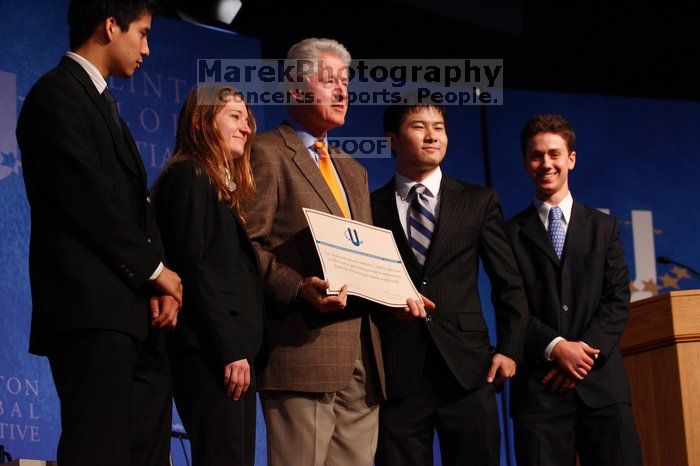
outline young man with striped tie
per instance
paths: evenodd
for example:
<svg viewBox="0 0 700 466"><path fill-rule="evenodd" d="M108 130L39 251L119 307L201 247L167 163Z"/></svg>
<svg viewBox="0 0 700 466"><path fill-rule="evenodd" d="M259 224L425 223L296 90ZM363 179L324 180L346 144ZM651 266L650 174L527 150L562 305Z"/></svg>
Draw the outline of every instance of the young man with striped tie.
<svg viewBox="0 0 700 466"><path fill-rule="evenodd" d="M629 389L618 343L627 321L630 297L628 268L624 258L616 219L593 208L574 201L569 190L568 176L576 164L576 136L570 124L560 115L537 115L527 122L521 133L521 147L525 169L535 187L535 198L531 205L507 223L506 230L523 277L531 315L522 367L512 385L511 411L514 419L517 460L519 466L575 466L577 452L582 465L633 466L642 465L639 440L631 410Z"/></svg>
<svg viewBox="0 0 700 466"><path fill-rule="evenodd" d="M378 450L375 460L378 465L431 465L433 461L433 440L435 430L439 437L442 461L446 465L498 465L500 453L498 412L495 395L495 388L514 375L522 353L527 322L527 304L520 276L505 233L499 203L495 192L487 188L466 183L443 174L439 166L447 151L446 113L443 106L421 103L415 95L407 97L408 103L389 106L384 115L384 131L390 139L397 166L396 176L371 196L374 224L392 230L409 274L420 292L435 302L436 308L424 319L407 319L403 313L387 314L379 321L388 400L381 408ZM495 349L491 346L477 291L479 258L483 263L492 284L498 331L498 342Z"/></svg>

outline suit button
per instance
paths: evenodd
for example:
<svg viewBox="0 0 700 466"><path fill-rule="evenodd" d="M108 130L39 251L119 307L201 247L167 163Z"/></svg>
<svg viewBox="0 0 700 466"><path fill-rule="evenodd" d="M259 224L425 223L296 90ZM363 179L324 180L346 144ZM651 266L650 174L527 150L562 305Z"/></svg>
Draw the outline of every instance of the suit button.
<svg viewBox="0 0 700 466"><path fill-rule="evenodd" d="M421 284L422 285L424 286L427 285L427 281L422 281Z"/></svg>
<svg viewBox="0 0 700 466"><path fill-rule="evenodd" d="M152 241L151 242L151 238L147 238L147 241L150 245Z"/></svg>
<svg viewBox="0 0 700 466"><path fill-rule="evenodd" d="M569 308L567 305L563 305L562 308L563 311L566 312L570 309Z"/></svg>
<svg viewBox="0 0 700 466"><path fill-rule="evenodd" d="M146 202L149 204L151 204L151 200L149 196L146 196Z"/></svg>
<svg viewBox="0 0 700 466"><path fill-rule="evenodd" d="M127 275L127 279L128 278L130 279L134 277L134 274L132 273L128 273Z"/></svg>
<svg viewBox="0 0 700 466"><path fill-rule="evenodd" d="M426 323L430 322L432 321L432 317L428 314L429 315L426 315L425 319L424 319Z"/></svg>

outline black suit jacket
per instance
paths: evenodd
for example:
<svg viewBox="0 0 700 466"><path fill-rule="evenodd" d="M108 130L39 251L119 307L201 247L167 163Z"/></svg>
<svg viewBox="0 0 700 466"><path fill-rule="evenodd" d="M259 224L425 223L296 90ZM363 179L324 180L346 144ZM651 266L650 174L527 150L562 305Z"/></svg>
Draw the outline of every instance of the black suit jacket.
<svg viewBox="0 0 700 466"><path fill-rule="evenodd" d="M18 122L17 137L22 155L24 180L31 211L31 231L29 264L33 305L30 351L36 354L45 354L52 335L66 330L83 329L108 329L127 333L139 339L145 339L149 329L148 287L144 286L162 259L162 245L147 198L146 175L139 153L126 125L121 121L121 131L111 116L107 105L82 67L72 59L64 57L58 66L39 79L26 97Z"/></svg>
<svg viewBox="0 0 700 466"><path fill-rule="evenodd" d="M557 258L549 237L533 205L518 214L506 224L506 230L523 277L531 315L528 330L524 363L512 386L512 406L514 411L538 411L548 409L555 405L560 395L552 394L540 381L555 364L544 359L544 350L557 335L573 341L583 341L601 351L593 370L575 388L583 402L590 407L601 407L630 400L629 391L618 343L627 321L630 297L629 270L625 262L616 219L588 206L574 202L561 263Z"/></svg>
<svg viewBox="0 0 700 466"><path fill-rule="evenodd" d="M163 241L169 262L183 280L183 306L173 340L175 353L195 347L203 350L214 364L222 366L241 359L254 360L261 347L263 332L263 296L257 256L249 239L235 212L226 201L219 200L215 188L206 174L188 160L172 164L156 183L153 196L157 219L162 232Z"/></svg>
<svg viewBox="0 0 700 466"><path fill-rule="evenodd" d="M436 303L429 322L418 320L408 323L394 319L384 310L380 326L387 384L388 398L397 398L411 393L422 373L427 346L431 338L455 377L465 389L474 389L486 384L486 377L494 349L490 345L487 326L483 317L478 290L479 257L492 282L492 299L496 312L498 332L497 351L519 360L522 356L527 320L526 300L514 258L504 232L502 215L496 193L487 188L465 183L443 175L440 190L440 207L438 221L424 266L419 265L410 247L399 219L396 203L394 179L371 195L374 225L391 229L412 280L422 294Z"/></svg>

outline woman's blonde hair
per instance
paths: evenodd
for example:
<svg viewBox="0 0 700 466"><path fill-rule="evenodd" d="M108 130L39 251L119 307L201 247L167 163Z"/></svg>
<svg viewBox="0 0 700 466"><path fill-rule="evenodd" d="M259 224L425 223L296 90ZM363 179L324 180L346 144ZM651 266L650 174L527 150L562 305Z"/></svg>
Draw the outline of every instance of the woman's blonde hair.
<svg viewBox="0 0 700 466"><path fill-rule="evenodd" d="M207 174L211 182L215 186L219 200L226 200L244 222L246 217L241 209L241 204L251 199L256 189L250 165L250 152L256 127L254 116L242 93L228 85L218 83L202 85L191 90L187 97L179 116L174 153L165 170L171 165L185 160L192 161L198 169ZM243 156L235 159L232 158L228 147L215 123L215 116L223 110L226 104L237 99L245 103L250 131L245 144ZM234 192L229 188L231 180L236 186ZM231 176L227 181L226 169Z"/></svg>

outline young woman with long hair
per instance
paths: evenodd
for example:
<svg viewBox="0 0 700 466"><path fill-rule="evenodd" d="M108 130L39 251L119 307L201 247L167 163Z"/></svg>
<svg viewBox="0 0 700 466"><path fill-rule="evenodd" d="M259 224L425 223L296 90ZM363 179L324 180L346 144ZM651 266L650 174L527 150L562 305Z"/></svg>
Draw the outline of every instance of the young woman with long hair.
<svg viewBox="0 0 700 466"><path fill-rule="evenodd" d="M257 257L243 226L245 220L239 205L254 195L254 183L249 164L250 149L255 128L255 120L241 93L225 85L216 84L197 87L189 93L179 117L174 154L154 187L153 199L168 264L182 277L184 293L180 322L169 341L175 402L190 440L194 465L250 465L254 464L256 413L255 382L255 358L260 352L263 339L263 302Z"/></svg>

